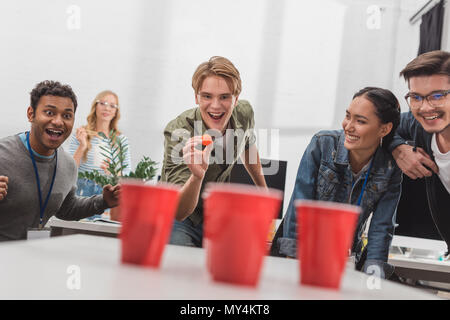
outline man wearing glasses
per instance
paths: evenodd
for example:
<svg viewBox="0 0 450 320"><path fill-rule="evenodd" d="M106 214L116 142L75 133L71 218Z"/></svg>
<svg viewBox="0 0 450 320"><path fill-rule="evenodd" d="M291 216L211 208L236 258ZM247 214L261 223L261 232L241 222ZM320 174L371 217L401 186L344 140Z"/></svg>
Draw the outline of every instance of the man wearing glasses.
<svg viewBox="0 0 450 320"><path fill-rule="evenodd" d="M450 94L450 53L443 51L433 51L421 55L410 62L400 73L408 83L409 91L405 98L410 108L410 112L402 114L401 122L390 148L392 154L401 170L412 179L425 178L428 203L433 220L442 238L450 245ZM414 140L413 145L409 145L408 140Z"/></svg>

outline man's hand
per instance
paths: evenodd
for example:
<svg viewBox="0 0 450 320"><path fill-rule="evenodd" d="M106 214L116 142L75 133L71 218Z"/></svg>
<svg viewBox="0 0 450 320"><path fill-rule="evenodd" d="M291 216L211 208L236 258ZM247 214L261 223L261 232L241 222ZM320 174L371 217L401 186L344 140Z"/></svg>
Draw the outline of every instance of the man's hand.
<svg viewBox="0 0 450 320"><path fill-rule="evenodd" d="M427 177L431 176L432 172L428 169L430 169L437 174L438 172L438 168L434 161L432 161L430 156L421 148L416 148L416 151L413 151L413 147L403 144L395 148L392 152L392 156L393 156L402 172L412 179ZM428 168L424 167L427 166Z"/></svg>
<svg viewBox="0 0 450 320"><path fill-rule="evenodd" d="M253 144L241 154L241 159L246 169L253 181L257 187L268 188L266 183L265 178L260 160L259 154L257 148L255 144ZM252 157L257 158L253 159Z"/></svg>
<svg viewBox="0 0 450 320"><path fill-rule="evenodd" d="M198 149L198 146L202 146L202 136L194 136L188 140L186 144L183 149L183 157L184 161L193 175L197 178L202 180L208 168L210 155L213 148L213 143L206 146L204 150Z"/></svg>
<svg viewBox="0 0 450 320"><path fill-rule="evenodd" d="M8 177L4 176L0 176L0 201L1 201L6 197L8 188Z"/></svg>
<svg viewBox="0 0 450 320"><path fill-rule="evenodd" d="M119 198L121 190L121 188L120 184L115 186L114 187L108 184L103 187L103 198L109 208L111 208L116 207L119 203Z"/></svg>

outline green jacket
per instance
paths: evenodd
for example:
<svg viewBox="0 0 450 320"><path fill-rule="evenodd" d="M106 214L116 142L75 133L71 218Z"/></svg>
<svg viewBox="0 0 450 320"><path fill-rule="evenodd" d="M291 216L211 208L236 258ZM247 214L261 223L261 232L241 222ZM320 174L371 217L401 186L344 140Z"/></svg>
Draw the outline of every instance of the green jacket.
<svg viewBox="0 0 450 320"><path fill-rule="evenodd" d="M183 161L182 154L182 150L187 140L194 136L203 135L207 129L201 117L200 109L198 107L185 111L173 120L169 122L164 131L165 138L164 149L165 147L163 164L161 176L161 181L164 181L180 185L184 185L191 175L191 171ZM214 158L214 153L212 153L209 166L205 174L200 193L201 194L207 182L228 182L234 165L244 150L248 149L251 145L255 143L256 138L254 134L254 114L251 106L248 101L243 100L239 100L237 105L233 111L229 123L229 128L233 129L239 135L234 138L234 152L232 159L226 159L225 155L220 163L211 163ZM195 226L203 222L203 202L201 196L193 213L188 217Z"/></svg>

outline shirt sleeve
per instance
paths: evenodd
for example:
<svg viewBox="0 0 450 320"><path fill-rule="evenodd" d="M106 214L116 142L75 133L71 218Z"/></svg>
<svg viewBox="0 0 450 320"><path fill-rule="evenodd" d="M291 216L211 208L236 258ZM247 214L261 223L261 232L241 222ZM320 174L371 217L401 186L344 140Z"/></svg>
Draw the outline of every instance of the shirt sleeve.
<svg viewBox="0 0 450 320"><path fill-rule="evenodd" d="M388 188L379 201L377 206L373 214L368 233L367 254L367 258L363 267L363 271L369 274L376 274L382 278L389 278L394 271L394 267L387 262L391 242L394 234L396 217L396 212L401 193L402 175L400 170L397 166L389 182Z"/></svg>
<svg viewBox="0 0 450 320"><path fill-rule="evenodd" d="M296 257L297 224L297 218L295 204L295 200L306 199L315 199L316 182L320 165L321 153L319 137L315 135L306 149L300 163L297 174L294 188L289 205L284 218L283 233L283 237L278 240L278 244L280 249L280 253L293 257Z"/></svg>
<svg viewBox="0 0 450 320"><path fill-rule="evenodd" d="M414 139L415 133L419 124L411 112L406 112L401 114L400 123L398 127L395 132L393 139L388 147L389 152L391 152L398 146L406 143L406 141Z"/></svg>
<svg viewBox="0 0 450 320"><path fill-rule="evenodd" d="M66 145L65 149L72 157L76 151L77 150L79 146L79 142L74 134L71 134L69 137L68 142Z"/></svg>
<svg viewBox="0 0 450 320"><path fill-rule="evenodd" d="M254 112L252 107L248 101L243 100L241 103L241 116L239 120L243 122L245 127L246 127L246 140L245 149L248 150L250 146L254 145L256 142L255 128Z"/></svg>
<svg viewBox="0 0 450 320"><path fill-rule="evenodd" d="M76 187L77 186L73 186L71 190L68 194L64 200L62 205L58 211L55 215L58 218L64 220L69 220L71 221L78 220L92 216L98 214L102 214L105 209L107 209L107 206L103 199L103 195L96 195L89 197L80 197L75 195Z"/></svg>
<svg viewBox="0 0 450 320"><path fill-rule="evenodd" d="M368 233L367 256L367 260L377 260L385 262L387 261L390 244L392 240L394 232L396 216L396 211L401 194L402 174L400 169L395 165L395 169L389 181L388 188L386 192L382 196L378 202L376 209L374 210Z"/></svg>
<svg viewBox="0 0 450 320"><path fill-rule="evenodd" d="M103 199L103 195L94 195L90 197L76 196L77 182L77 178L78 170L72 157L67 160L73 164L66 170L70 170L71 174L67 172L65 173L70 176L71 188L67 194L55 215L58 218L64 220L79 220L94 215L103 213L103 211L109 207ZM68 179L67 183L69 183Z"/></svg>
<svg viewBox="0 0 450 320"><path fill-rule="evenodd" d="M192 174L188 167L184 162L182 154L182 149L187 141L191 136L190 132L186 129L178 129L172 130L167 126L164 132L165 139L164 146L164 157L161 177L161 181L169 182L180 185L184 185Z"/></svg>

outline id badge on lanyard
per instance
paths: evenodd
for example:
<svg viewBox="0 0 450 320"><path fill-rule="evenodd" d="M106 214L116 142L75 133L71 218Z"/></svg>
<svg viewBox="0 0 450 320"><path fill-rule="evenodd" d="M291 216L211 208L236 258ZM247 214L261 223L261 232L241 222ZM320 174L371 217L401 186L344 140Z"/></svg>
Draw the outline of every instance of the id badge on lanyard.
<svg viewBox="0 0 450 320"><path fill-rule="evenodd" d="M39 228L31 228L28 230L27 239L45 238L50 236L50 230L43 227L43 216L49 200L53 187L56 175L57 165L57 151L55 148L55 166L51 183L49 190L44 203L42 203L42 193L41 191L39 175L35 159L30 145L29 138L30 133L27 131L27 145L34 168L37 187L39 200L40 217L39 224Z"/></svg>
<svg viewBox="0 0 450 320"><path fill-rule="evenodd" d="M50 228L28 228L27 233L27 240L42 239L51 237L50 236Z"/></svg>

